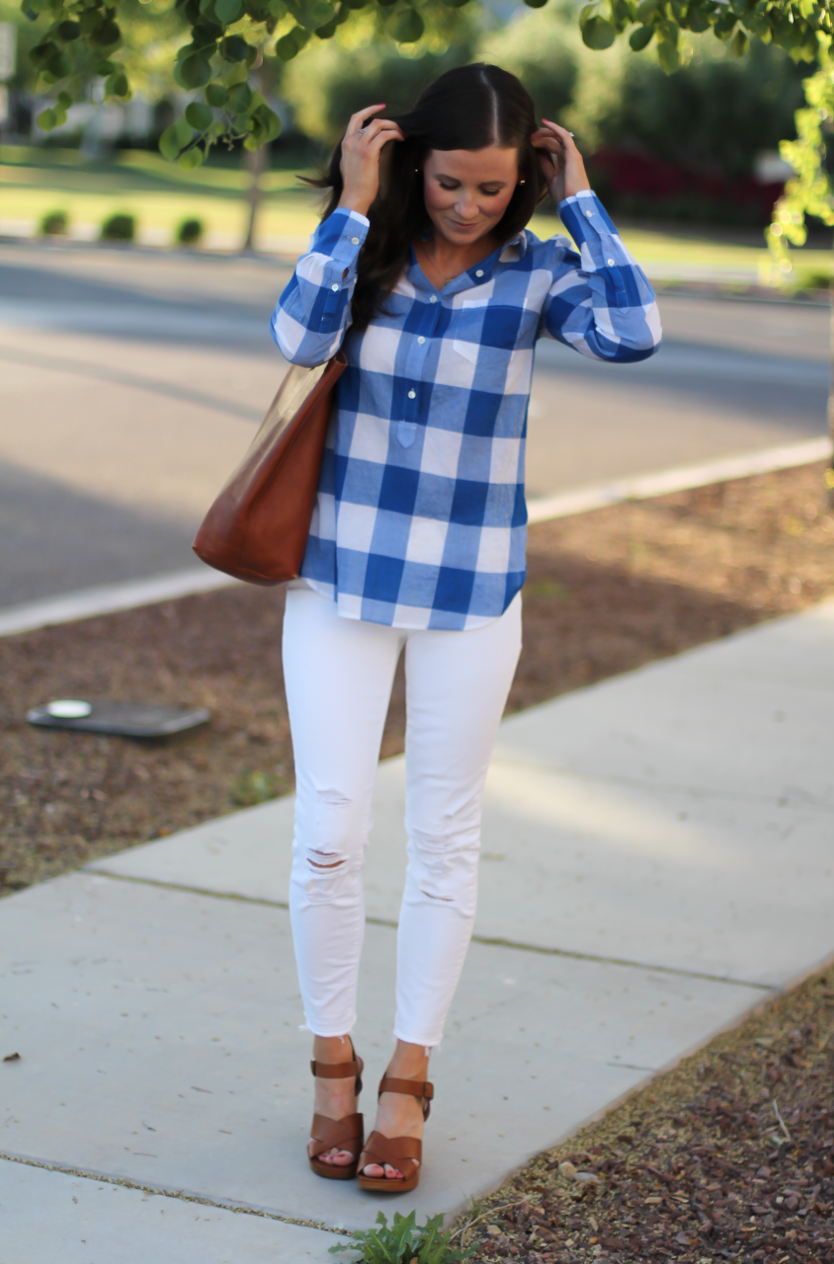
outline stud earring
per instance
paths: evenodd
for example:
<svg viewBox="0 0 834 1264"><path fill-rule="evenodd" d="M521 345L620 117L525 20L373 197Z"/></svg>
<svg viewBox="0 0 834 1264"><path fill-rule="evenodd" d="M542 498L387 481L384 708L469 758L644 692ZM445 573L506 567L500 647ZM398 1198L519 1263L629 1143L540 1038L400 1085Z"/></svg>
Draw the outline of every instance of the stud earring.
<svg viewBox="0 0 834 1264"><path fill-rule="evenodd" d="M523 179L519 181L519 184L522 185L526 183L527 182Z"/></svg>

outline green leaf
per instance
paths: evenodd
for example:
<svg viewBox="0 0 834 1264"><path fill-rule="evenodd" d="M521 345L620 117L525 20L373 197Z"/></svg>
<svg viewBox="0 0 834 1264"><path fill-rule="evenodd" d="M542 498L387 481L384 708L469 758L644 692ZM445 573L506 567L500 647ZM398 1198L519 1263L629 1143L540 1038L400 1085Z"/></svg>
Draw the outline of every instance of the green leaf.
<svg viewBox="0 0 834 1264"><path fill-rule="evenodd" d="M294 58L298 54L299 50L292 32L290 32L277 41L275 47L275 53L282 61L288 61Z"/></svg>
<svg viewBox="0 0 834 1264"><path fill-rule="evenodd" d="M240 62L231 64L223 76L223 83L229 88L240 83L246 82L248 78L248 68L245 62Z"/></svg>
<svg viewBox="0 0 834 1264"><path fill-rule="evenodd" d="M270 141L276 138L281 132L281 121L278 115L265 104L257 108L256 114L265 134L265 141Z"/></svg>
<svg viewBox="0 0 834 1264"><path fill-rule="evenodd" d="M336 32L338 23L336 18L323 26L316 29L314 33L317 38L322 40L326 40L334 37Z"/></svg>
<svg viewBox="0 0 834 1264"><path fill-rule="evenodd" d="M30 51L30 59L35 67L39 67L45 64L58 51L57 46L51 41L45 40L34 46Z"/></svg>
<svg viewBox="0 0 834 1264"><path fill-rule="evenodd" d="M176 159L181 150L193 140L193 129L184 118L179 118L176 122L167 128L160 137L159 148L164 157L170 160Z"/></svg>
<svg viewBox="0 0 834 1264"><path fill-rule="evenodd" d="M414 43L422 37L425 28L422 17L413 8L407 8L393 17L387 25L387 32L399 43Z"/></svg>
<svg viewBox="0 0 834 1264"><path fill-rule="evenodd" d="M108 18L99 23L90 34L90 41L95 47L102 48L114 47L121 41L121 32L116 22Z"/></svg>
<svg viewBox="0 0 834 1264"><path fill-rule="evenodd" d="M612 45L616 37L616 30L610 22L598 16L594 16L587 19L582 29L582 40L590 48L597 51L605 49Z"/></svg>
<svg viewBox="0 0 834 1264"><path fill-rule="evenodd" d="M228 98L228 92L225 86L216 82L208 84L205 90L206 99L209 105L216 108L221 108L226 105Z"/></svg>
<svg viewBox="0 0 834 1264"><path fill-rule="evenodd" d="M242 0L215 0L214 8L217 17L220 22L226 25L232 24L239 19L243 11L243 5Z"/></svg>
<svg viewBox="0 0 834 1264"><path fill-rule="evenodd" d="M524 0L525 4L529 7L534 8L534 9L544 7L548 0Z"/></svg>
<svg viewBox="0 0 834 1264"><path fill-rule="evenodd" d="M225 38L220 42L219 49L220 54L226 61L233 62L241 62L247 60L249 46L244 38L239 35L233 35Z"/></svg>
<svg viewBox="0 0 834 1264"><path fill-rule="evenodd" d="M276 21L280 21L288 12L287 6L284 0L269 0L267 7L268 12Z"/></svg>
<svg viewBox="0 0 834 1264"><path fill-rule="evenodd" d="M633 51L639 52L647 47L654 35L655 31L654 26L649 25L645 26L637 27L631 34L629 38L629 44Z"/></svg>
<svg viewBox="0 0 834 1264"><path fill-rule="evenodd" d="M113 73L116 69L116 63L115 63L108 59L102 59L95 64L95 73L100 76L105 77Z"/></svg>
<svg viewBox="0 0 834 1264"><path fill-rule="evenodd" d="M660 0L641 0L637 7L636 14L638 20L642 23L648 22L659 6Z"/></svg>
<svg viewBox="0 0 834 1264"><path fill-rule="evenodd" d="M198 101L192 101L187 107L185 111L185 118L188 123L198 131L202 132L209 128L214 119L213 113L209 106Z"/></svg>
<svg viewBox="0 0 834 1264"><path fill-rule="evenodd" d="M204 161L204 156L202 150L195 146L179 156L178 161L178 165L180 169L186 172L192 171Z"/></svg>
<svg viewBox="0 0 834 1264"><path fill-rule="evenodd" d="M685 23L693 33L702 33L708 29L710 25L710 20L709 13L701 6L695 3L691 3L687 12Z"/></svg>
<svg viewBox="0 0 834 1264"><path fill-rule="evenodd" d="M277 42L275 49L277 55L283 60L290 60L300 52L310 38L310 33L303 28L296 26L287 35Z"/></svg>
<svg viewBox="0 0 834 1264"><path fill-rule="evenodd" d="M174 76L181 85L187 89L195 89L205 86L211 78L211 69L209 61L203 55L195 53L190 55L180 62L175 69Z"/></svg>
<svg viewBox="0 0 834 1264"><path fill-rule="evenodd" d="M236 113L241 113L249 109L252 102L253 94L247 83L242 83L232 87L229 91L229 99L228 104L230 109Z"/></svg>
<svg viewBox="0 0 834 1264"><path fill-rule="evenodd" d="M45 131L52 131L58 124L58 118L55 110L51 108L47 108L40 113L37 117L37 123L40 128Z"/></svg>
<svg viewBox="0 0 834 1264"><path fill-rule="evenodd" d="M666 39L662 39L658 45L658 60L661 67L666 74L674 73L680 67L681 63L680 53L675 45Z"/></svg>
<svg viewBox="0 0 834 1264"><path fill-rule="evenodd" d="M58 95L56 101L56 106L61 109L66 110L73 104L73 97L69 92L62 90Z"/></svg>
<svg viewBox="0 0 834 1264"><path fill-rule="evenodd" d="M307 3L298 5L295 16L297 21L307 30L314 31L318 28L326 25L335 18L336 12L334 7L325 0L307 0Z"/></svg>
<svg viewBox="0 0 834 1264"><path fill-rule="evenodd" d="M746 33L741 29L737 29L731 44L731 48L734 56L740 58L746 54L749 48L749 39Z"/></svg>
<svg viewBox="0 0 834 1264"><path fill-rule="evenodd" d="M59 23L55 32L60 40L65 42L69 42L73 41L79 37L81 33L81 26L79 22L67 20Z"/></svg>
<svg viewBox="0 0 834 1264"><path fill-rule="evenodd" d="M105 79L104 89L106 94L121 99L128 99L131 94L127 76L123 71L118 71Z"/></svg>

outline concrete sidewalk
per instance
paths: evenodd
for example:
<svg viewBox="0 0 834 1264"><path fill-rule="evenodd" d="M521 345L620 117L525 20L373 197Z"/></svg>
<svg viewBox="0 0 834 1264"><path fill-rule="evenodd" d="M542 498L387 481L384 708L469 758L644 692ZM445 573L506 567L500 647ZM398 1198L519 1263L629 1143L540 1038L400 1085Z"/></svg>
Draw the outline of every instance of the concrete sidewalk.
<svg viewBox="0 0 834 1264"><path fill-rule="evenodd" d="M450 1212L760 1002L834 953L834 781L828 736L834 695L834 602L801 615L777 621L554 701L503 722L487 787L480 903L476 934L442 1048L432 1062L437 1099L427 1130L423 1179L416 1195L386 1201L361 1196L353 1183L323 1183L305 1167L311 1088L285 903L292 815L290 800L277 801L126 852L0 902L3 1056L19 1051L21 1059L1 1065L0 1264L61 1264L143 1264L150 1250L164 1261L325 1261L339 1229L371 1225L378 1211ZM390 1051L396 918L403 874L403 764L398 758L381 766L367 879L368 922L357 1044L367 1062L365 1110L372 1117L373 1087Z"/></svg>

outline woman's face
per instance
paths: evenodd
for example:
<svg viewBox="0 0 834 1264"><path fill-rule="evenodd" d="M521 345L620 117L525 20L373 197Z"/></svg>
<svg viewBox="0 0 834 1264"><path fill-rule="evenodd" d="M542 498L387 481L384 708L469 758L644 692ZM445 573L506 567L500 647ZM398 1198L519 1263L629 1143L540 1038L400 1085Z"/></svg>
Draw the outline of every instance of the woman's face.
<svg viewBox="0 0 834 1264"><path fill-rule="evenodd" d="M516 148L502 148L493 146L476 151L462 150L430 150L423 167L425 206L438 234L455 245L469 244L487 235L500 221L514 193L518 179L518 152Z"/></svg>

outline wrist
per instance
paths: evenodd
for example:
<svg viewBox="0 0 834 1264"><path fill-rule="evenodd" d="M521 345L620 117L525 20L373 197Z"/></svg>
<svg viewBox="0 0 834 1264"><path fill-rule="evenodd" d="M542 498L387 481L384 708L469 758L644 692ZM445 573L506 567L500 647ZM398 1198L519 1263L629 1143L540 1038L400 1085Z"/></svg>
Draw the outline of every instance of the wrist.
<svg viewBox="0 0 834 1264"><path fill-rule="evenodd" d="M568 186L566 185L563 196L563 201L580 193L586 191L591 192L591 185L587 182L579 182L574 185Z"/></svg>
<svg viewBox="0 0 834 1264"><path fill-rule="evenodd" d="M356 212L367 218L370 202L357 196L344 193L338 203L338 208Z"/></svg>

